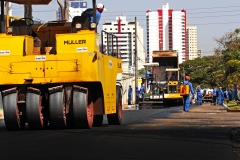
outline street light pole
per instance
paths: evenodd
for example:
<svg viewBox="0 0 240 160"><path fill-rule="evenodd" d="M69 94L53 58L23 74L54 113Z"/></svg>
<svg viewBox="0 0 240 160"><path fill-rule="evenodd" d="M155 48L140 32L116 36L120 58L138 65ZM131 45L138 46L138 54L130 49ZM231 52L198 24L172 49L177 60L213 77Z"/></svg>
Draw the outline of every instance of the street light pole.
<svg viewBox="0 0 240 160"><path fill-rule="evenodd" d="M138 37L137 32L137 19L135 16L135 91L137 86L138 88L138 57L137 46L137 42L138 38L137 35ZM135 101L136 102L136 95L135 96ZM137 103L136 103L135 104L137 108ZM134 93L136 94L136 92Z"/></svg>

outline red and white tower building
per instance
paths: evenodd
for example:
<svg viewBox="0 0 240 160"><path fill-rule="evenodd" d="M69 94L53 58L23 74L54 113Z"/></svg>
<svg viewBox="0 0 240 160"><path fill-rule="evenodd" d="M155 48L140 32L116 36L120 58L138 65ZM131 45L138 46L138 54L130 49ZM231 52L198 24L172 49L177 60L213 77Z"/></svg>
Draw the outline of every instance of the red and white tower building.
<svg viewBox="0 0 240 160"><path fill-rule="evenodd" d="M173 11L175 10L169 8L169 4L168 3L164 5L161 7L163 8L156 11L147 10L146 12L147 26L147 54L146 61L148 62L152 62L152 51L161 50L177 50L179 54L179 63L181 63L188 59L187 47L187 43L186 18L186 10L177 11Z"/></svg>

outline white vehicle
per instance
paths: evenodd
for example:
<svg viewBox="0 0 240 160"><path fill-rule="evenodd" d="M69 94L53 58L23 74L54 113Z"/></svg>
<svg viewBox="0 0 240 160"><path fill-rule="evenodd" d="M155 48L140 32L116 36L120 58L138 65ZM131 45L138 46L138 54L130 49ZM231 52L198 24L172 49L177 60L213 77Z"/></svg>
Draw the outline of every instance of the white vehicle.
<svg viewBox="0 0 240 160"><path fill-rule="evenodd" d="M201 91L202 94L210 94L210 92L213 93L213 89L207 88L203 89Z"/></svg>

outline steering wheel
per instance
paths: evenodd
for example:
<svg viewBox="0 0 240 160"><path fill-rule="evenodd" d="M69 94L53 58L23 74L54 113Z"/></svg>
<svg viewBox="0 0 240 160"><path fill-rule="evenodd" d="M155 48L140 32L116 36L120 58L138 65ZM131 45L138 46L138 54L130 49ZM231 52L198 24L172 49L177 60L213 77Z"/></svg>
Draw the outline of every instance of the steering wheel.
<svg viewBox="0 0 240 160"><path fill-rule="evenodd" d="M34 23L33 19L25 17L23 18L18 19L21 20L25 20L25 22L26 22L28 26L32 26ZM27 20L30 20L30 24L27 23Z"/></svg>

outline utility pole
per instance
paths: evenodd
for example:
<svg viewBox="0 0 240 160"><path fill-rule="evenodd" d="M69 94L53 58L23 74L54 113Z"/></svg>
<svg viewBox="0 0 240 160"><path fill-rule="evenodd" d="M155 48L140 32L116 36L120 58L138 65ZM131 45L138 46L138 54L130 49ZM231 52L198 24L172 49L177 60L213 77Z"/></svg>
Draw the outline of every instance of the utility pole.
<svg viewBox="0 0 240 160"><path fill-rule="evenodd" d="M64 0L64 4L65 16L65 20L69 21L69 0Z"/></svg>
<svg viewBox="0 0 240 160"><path fill-rule="evenodd" d="M138 55L137 52L138 54L137 49L137 42L138 38L137 35L138 37L137 32L137 19L135 16L135 89L134 89L135 91L137 86L138 88ZM135 102L135 104L137 108L137 104ZM136 99L136 94L135 97Z"/></svg>
<svg viewBox="0 0 240 160"><path fill-rule="evenodd" d="M32 16L32 5L24 5L24 17L28 18L32 18L30 19L34 18ZM26 20L27 24L31 23L30 22L30 20Z"/></svg>

